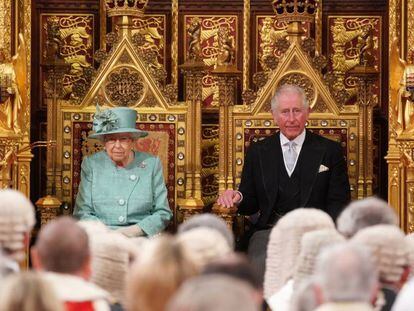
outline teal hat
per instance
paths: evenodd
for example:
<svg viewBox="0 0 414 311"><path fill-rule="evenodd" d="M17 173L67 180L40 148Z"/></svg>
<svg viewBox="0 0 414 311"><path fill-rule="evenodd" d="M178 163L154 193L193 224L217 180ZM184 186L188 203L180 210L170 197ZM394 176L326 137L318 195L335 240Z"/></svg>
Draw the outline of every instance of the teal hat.
<svg viewBox="0 0 414 311"><path fill-rule="evenodd" d="M93 119L93 129L94 133L89 135L89 138L93 138L102 139L104 135L120 133L128 133L132 134L133 138L145 137L149 134L145 131L140 130L135 127L136 126L137 112L133 109L125 107L120 107L112 108L105 110L101 111L98 105L97 109Z"/></svg>

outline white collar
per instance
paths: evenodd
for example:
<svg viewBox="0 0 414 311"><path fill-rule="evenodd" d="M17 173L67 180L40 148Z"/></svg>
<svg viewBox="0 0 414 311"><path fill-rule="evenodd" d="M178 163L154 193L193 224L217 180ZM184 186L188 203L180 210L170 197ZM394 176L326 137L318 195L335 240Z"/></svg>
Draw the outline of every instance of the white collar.
<svg viewBox="0 0 414 311"><path fill-rule="evenodd" d="M303 144L306 136L306 130L304 129L301 134L299 134L296 138L291 141L294 142L295 142L296 146L300 146L300 148ZM290 141L281 131L280 134L280 138L281 146L285 145L286 144Z"/></svg>

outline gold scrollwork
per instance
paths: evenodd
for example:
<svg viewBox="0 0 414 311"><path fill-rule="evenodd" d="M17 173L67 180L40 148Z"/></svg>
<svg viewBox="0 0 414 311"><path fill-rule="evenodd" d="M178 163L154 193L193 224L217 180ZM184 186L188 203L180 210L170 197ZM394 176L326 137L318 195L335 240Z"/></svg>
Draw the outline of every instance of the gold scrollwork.
<svg viewBox="0 0 414 311"><path fill-rule="evenodd" d="M64 59L66 63L70 65L70 69L63 79L63 87L62 94L64 98L69 98L75 100L80 100L73 92L73 88L75 84L84 84L87 88L91 82L85 77L90 77L84 74L85 70L92 66L93 52L93 15L89 14L83 15L54 15L44 14L42 22L46 37L43 47L43 57L46 62L60 57Z"/></svg>
<svg viewBox="0 0 414 311"><path fill-rule="evenodd" d="M336 79L332 86L334 93L342 92L346 91L348 93L347 100L355 98L358 91L358 84L349 72L352 69L357 66L371 67L378 70L380 63L379 44L380 18L376 17L331 17L330 28L333 51L331 55L331 66ZM373 91L377 102L379 95L379 83L377 81Z"/></svg>
<svg viewBox="0 0 414 311"><path fill-rule="evenodd" d="M142 54L149 52L156 54L151 61L152 65L156 68L161 68L165 66L164 61L165 63L165 42L165 15L151 15L140 18L133 18L133 26L132 34L139 34L142 36L143 42L137 47L139 51L143 52Z"/></svg>
<svg viewBox="0 0 414 311"><path fill-rule="evenodd" d="M271 17L265 17L262 22L262 25L259 32L260 39L259 48L259 62L264 71L273 70L268 65L268 58L279 58L282 54L280 50L275 47L275 42L281 39L285 39L287 35L287 24L278 21Z"/></svg>
<svg viewBox="0 0 414 311"><path fill-rule="evenodd" d="M140 73L135 69L124 67L115 70L109 74L107 82L105 86L105 92L109 100L113 103L118 106L131 106L139 102L142 98L144 94L144 85L143 80Z"/></svg>
<svg viewBox="0 0 414 311"><path fill-rule="evenodd" d="M187 59L191 59L195 60L196 54L200 52L198 60L202 60L206 66L212 67L230 56L233 60L237 59L237 26L237 16L197 16L187 15L185 19L187 30L185 35L186 41L186 51ZM217 84L214 78L210 76L203 77L203 107L207 107L211 108L218 107ZM219 35L220 30L227 33L220 39ZM221 59L218 59L219 55Z"/></svg>

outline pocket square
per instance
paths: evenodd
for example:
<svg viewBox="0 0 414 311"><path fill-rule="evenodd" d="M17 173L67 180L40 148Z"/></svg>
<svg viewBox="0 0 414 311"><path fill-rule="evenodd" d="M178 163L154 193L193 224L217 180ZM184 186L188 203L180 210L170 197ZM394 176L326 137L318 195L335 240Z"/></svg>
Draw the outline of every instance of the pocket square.
<svg viewBox="0 0 414 311"><path fill-rule="evenodd" d="M319 173L321 173L329 170L329 168L328 167L324 165L320 165L318 172Z"/></svg>

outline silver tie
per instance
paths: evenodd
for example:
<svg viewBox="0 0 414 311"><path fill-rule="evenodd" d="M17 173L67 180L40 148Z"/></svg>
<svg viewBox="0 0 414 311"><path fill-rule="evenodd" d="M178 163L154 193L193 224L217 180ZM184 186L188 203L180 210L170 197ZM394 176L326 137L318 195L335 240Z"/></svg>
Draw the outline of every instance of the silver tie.
<svg viewBox="0 0 414 311"><path fill-rule="evenodd" d="M292 172L293 169L296 161L297 155L297 153L295 149L296 143L291 141L290 141L287 143L288 147L289 148L284 151L284 156L287 168L288 168L289 172Z"/></svg>

